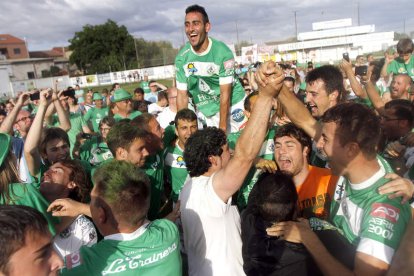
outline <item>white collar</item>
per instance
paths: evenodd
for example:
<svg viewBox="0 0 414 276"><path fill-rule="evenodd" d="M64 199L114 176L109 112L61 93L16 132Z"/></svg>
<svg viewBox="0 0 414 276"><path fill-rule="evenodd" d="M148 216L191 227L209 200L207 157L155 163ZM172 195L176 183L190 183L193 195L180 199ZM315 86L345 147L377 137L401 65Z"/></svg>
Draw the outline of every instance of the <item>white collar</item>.
<svg viewBox="0 0 414 276"><path fill-rule="evenodd" d="M143 234L144 234L147 229L147 227L150 222L149 220L146 220L143 225L133 232L131 233L118 233L110 235L104 237L105 240L127 241L133 240L138 238L139 237Z"/></svg>
<svg viewBox="0 0 414 276"><path fill-rule="evenodd" d="M349 182L351 189L356 190L361 190L367 188L372 185L385 175L386 173L385 169L382 163L378 161L378 158L377 161L380 167L381 168L368 179L358 184L353 184L350 182Z"/></svg>

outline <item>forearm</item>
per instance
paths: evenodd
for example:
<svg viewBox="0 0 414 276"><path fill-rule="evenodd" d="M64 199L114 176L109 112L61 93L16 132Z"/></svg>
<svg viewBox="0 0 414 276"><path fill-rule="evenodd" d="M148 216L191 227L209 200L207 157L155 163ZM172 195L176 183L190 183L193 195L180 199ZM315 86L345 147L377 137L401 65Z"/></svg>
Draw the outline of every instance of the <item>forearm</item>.
<svg viewBox="0 0 414 276"><path fill-rule="evenodd" d="M226 132L227 128L227 119L229 115L230 105L231 90L231 86L229 87L220 87L220 107L219 116L220 114L219 121L219 128Z"/></svg>
<svg viewBox="0 0 414 276"><path fill-rule="evenodd" d="M188 102L189 98L186 90L178 90L177 97L177 111L180 111L181 109L188 108Z"/></svg>
<svg viewBox="0 0 414 276"><path fill-rule="evenodd" d="M375 109L381 114L382 114L384 107L385 104L384 103L380 96L375 87L375 84L370 81L368 81L365 86L366 91L368 96L372 103Z"/></svg>
<svg viewBox="0 0 414 276"><path fill-rule="evenodd" d="M346 72L346 74L350 82L351 87L354 93L359 97L363 99L367 99L368 97L366 93L363 89L361 85L356 78L353 72L352 71L350 72Z"/></svg>
<svg viewBox="0 0 414 276"><path fill-rule="evenodd" d="M380 76L384 78L387 78L388 75L387 70L389 63L386 61L388 60L386 60L382 68L381 69Z"/></svg>
<svg viewBox="0 0 414 276"><path fill-rule="evenodd" d="M23 106L16 104L14 108L12 110L5 118L3 122L0 127L0 133L4 133L8 134L13 130L13 126L16 120L17 116Z"/></svg>
<svg viewBox="0 0 414 276"><path fill-rule="evenodd" d="M302 102L298 99L297 99L295 95L289 91L285 85L283 85L282 89L278 97L279 101L282 105L289 119L297 126L303 129L312 139L317 139L320 131L320 127L315 119L311 115Z"/></svg>

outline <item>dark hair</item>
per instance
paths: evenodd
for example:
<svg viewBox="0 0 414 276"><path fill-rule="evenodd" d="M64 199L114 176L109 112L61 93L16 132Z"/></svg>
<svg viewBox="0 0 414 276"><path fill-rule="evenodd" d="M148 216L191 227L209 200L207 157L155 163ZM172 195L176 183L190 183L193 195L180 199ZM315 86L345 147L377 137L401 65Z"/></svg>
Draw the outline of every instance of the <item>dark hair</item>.
<svg viewBox="0 0 414 276"><path fill-rule="evenodd" d="M373 82L374 82L378 81L380 77L380 73L383 66L385 62L385 60L383 57L382 59L373 61L374 62L370 62L370 65L374 66L372 71L371 80Z"/></svg>
<svg viewBox="0 0 414 276"><path fill-rule="evenodd" d="M11 256L25 245L27 240L26 238L28 234L46 235L49 231L47 222L43 215L38 211L30 207L17 205L0 205L0 244L1 248L0 253L0 272L1 272L7 275L9 272L9 261Z"/></svg>
<svg viewBox="0 0 414 276"><path fill-rule="evenodd" d="M193 177L199 176L207 172L211 165L209 160L209 156L220 156L223 151L222 147L227 143L226 134L222 130L215 127L207 127L207 128L200 130L196 132L187 140L184 152L184 159L190 176Z"/></svg>
<svg viewBox="0 0 414 276"><path fill-rule="evenodd" d="M180 109L182 110L178 111L175 117L174 122L175 126L179 125L178 124L178 120L183 120L192 122L193 121L197 121L197 117L195 113L191 110L187 108L183 109Z"/></svg>
<svg viewBox="0 0 414 276"><path fill-rule="evenodd" d="M56 127L51 127L49 128L45 128L42 133L39 145L39 152L44 155L46 155L46 145L51 141L56 139L63 140L70 147L70 143L68 135L63 129Z"/></svg>
<svg viewBox="0 0 414 276"><path fill-rule="evenodd" d="M133 110L137 110L141 112L142 113L148 113L148 105L146 101L144 100L140 101L133 101L132 106Z"/></svg>
<svg viewBox="0 0 414 276"><path fill-rule="evenodd" d="M106 139L108 147L114 156L116 156L116 149L121 148L125 149L128 151L131 145L135 139L141 139L145 140L148 134L147 132L134 126L128 121L119 121L113 126L112 126L110 131L109 131Z"/></svg>
<svg viewBox="0 0 414 276"><path fill-rule="evenodd" d="M76 160L63 160L58 162L65 167L71 169L71 173L69 176L69 181L72 181L76 183L76 187L70 191L70 193L68 197L76 201L84 203L90 203L90 193L93 188L87 173L83 167L81 162Z"/></svg>
<svg viewBox="0 0 414 276"><path fill-rule="evenodd" d="M401 38L397 44L397 53L400 54L410 54L412 53L414 49L414 45L412 40L409 38L403 38L402 40Z"/></svg>
<svg viewBox="0 0 414 276"><path fill-rule="evenodd" d="M270 173L263 173L259 178L257 182L254 186L249 196L248 203L248 208L251 208L266 221L271 222L279 222L292 220L296 219L297 213L297 205L298 195L291 175L281 171L276 171L274 174Z"/></svg>
<svg viewBox="0 0 414 276"><path fill-rule="evenodd" d="M408 121L410 126L414 125L413 124L414 118L414 107L411 101L403 99L396 99L390 101L385 104L384 108L387 109L393 109L394 111L395 116L399 119L406 120Z"/></svg>
<svg viewBox="0 0 414 276"><path fill-rule="evenodd" d="M376 154L376 150L380 135L380 124L378 116L370 109L367 106L351 102L339 104L327 110L321 118L320 121L323 123L335 122L337 126L337 132L340 144L343 146L351 142L357 143L361 151L369 157L374 157Z"/></svg>
<svg viewBox="0 0 414 276"><path fill-rule="evenodd" d="M102 118L99 124L99 128L100 127L104 124L105 124L111 127L115 125L116 122L114 118L113 117L105 116L106 117Z"/></svg>
<svg viewBox="0 0 414 276"><path fill-rule="evenodd" d="M202 14L203 18L203 22L204 24L209 22L209 19L204 7L200 6L195 4L196 5L192 5L186 8L185 12L186 16L188 13L197 12Z"/></svg>
<svg viewBox="0 0 414 276"><path fill-rule="evenodd" d="M145 219L150 205L150 197L151 191L150 180L143 170L138 169L133 165L125 161L112 160L99 167L93 177L97 193L110 207L112 213L116 219L121 221L130 225L135 225ZM99 207L105 208L106 205L100 200L95 200L96 204Z"/></svg>
<svg viewBox="0 0 414 276"><path fill-rule="evenodd" d="M251 93L245 98L244 103L244 109L247 111L251 112L251 98L254 96L258 96L258 91L255 91Z"/></svg>
<svg viewBox="0 0 414 276"><path fill-rule="evenodd" d="M146 131L149 132L151 132L149 126L149 122L153 119L155 119L155 116L149 113L144 113L136 117L131 121L131 125Z"/></svg>
<svg viewBox="0 0 414 276"><path fill-rule="evenodd" d="M164 91L159 91L157 96L157 100L160 101L163 99L167 100L168 102L168 97L166 92Z"/></svg>
<svg viewBox="0 0 414 276"><path fill-rule="evenodd" d="M140 94L144 94L144 90L141 88L139 87L134 90L134 94L139 93Z"/></svg>
<svg viewBox="0 0 414 276"><path fill-rule="evenodd" d="M337 67L330 65L325 65L314 69L307 74L306 79L306 83L311 84L320 78L324 83L325 89L328 95L334 92L334 91L338 91L338 102L342 101L345 95L346 91L343 84L343 77L341 71Z"/></svg>
<svg viewBox="0 0 414 276"><path fill-rule="evenodd" d="M306 132L300 128L299 128L292 123L288 123L279 127L277 130L275 134L274 140L281 137L287 136L295 138L302 146L302 148L308 147L309 151L308 156L308 162L309 160L310 154L312 150L312 141L310 136L306 134Z"/></svg>

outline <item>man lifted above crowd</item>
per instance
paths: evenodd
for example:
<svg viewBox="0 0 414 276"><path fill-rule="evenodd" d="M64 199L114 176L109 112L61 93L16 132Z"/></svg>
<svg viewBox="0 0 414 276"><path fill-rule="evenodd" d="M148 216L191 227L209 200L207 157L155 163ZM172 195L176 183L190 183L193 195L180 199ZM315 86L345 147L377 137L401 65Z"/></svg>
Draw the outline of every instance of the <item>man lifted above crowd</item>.
<svg viewBox="0 0 414 276"><path fill-rule="evenodd" d="M185 26L185 31L189 41L179 53L176 58L175 64L176 68L176 79L178 92L177 99L177 104L178 110L187 108L190 94L198 111L198 116L209 126L216 126L227 132L233 132L238 131L239 127L244 122L243 107L243 100L245 93L241 85L237 79L234 79L234 56L230 49L223 43L207 36L211 26L208 16L204 8L194 4L186 9Z"/></svg>

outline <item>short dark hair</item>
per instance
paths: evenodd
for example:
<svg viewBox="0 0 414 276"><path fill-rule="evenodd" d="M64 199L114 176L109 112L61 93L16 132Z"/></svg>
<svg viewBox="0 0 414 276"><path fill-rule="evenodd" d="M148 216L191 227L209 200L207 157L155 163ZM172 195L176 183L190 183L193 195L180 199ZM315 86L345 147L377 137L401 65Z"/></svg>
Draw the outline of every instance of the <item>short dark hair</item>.
<svg viewBox="0 0 414 276"><path fill-rule="evenodd" d="M274 174L270 173L263 173L259 178L257 182L254 186L249 196L248 203L248 208L253 208L254 211L266 221L271 222L279 222L292 220L296 219L297 213L297 205L298 195L291 174L277 170Z"/></svg>
<svg viewBox="0 0 414 276"><path fill-rule="evenodd" d="M197 121L197 115L191 110L187 108L183 109L180 109L182 110L178 111L175 117L174 122L175 126L179 125L178 124L178 120L183 120L192 122L193 121Z"/></svg>
<svg viewBox="0 0 414 276"><path fill-rule="evenodd" d="M90 203L90 193L93 187L87 174L81 162L77 160L73 160L67 159L69 160L63 160L58 162L65 167L71 169L71 173L69 176L69 181L72 181L76 183L76 188L72 189L68 197L76 201L84 203Z"/></svg>
<svg viewBox="0 0 414 276"><path fill-rule="evenodd" d="M150 197L151 191L150 180L143 170L137 168L133 165L125 161L112 160L99 167L93 177L97 193L110 207L113 214L116 219L120 219L124 223L135 225L146 218L150 204ZM104 203L97 199L96 204L105 209Z"/></svg>
<svg viewBox="0 0 414 276"><path fill-rule="evenodd" d="M1 272L7 275L9 272L9 261L11 256L25 245L27 240L26 238L28 234L35 234L44 235L49 232L47 221L40 212L30 207L18 205L0 205L0 244L1 248L0 253L0 272Z"/></svg>
<svg viewBox="0 0 414 276"><path fill-rule="evenodd" d="M120 121L115 124L108 133L107 138L107 143L108 147L114 156L116 156L116 150L119 148L123 148L128 151L131 145L135 139L141 139L145 140L148 134L147 132L139 128L134 127L129 121Z"/></svg>
<svg viewBox="0 0 414 276"><path fill-rule="evenodd" d="M390 101L385 104L384 108L387 109L392 109L395 111L395 115L398 119L407 120L411 126L413 125L414 117L414 107L411 101L403 99L396 99Z"/></svg>
<svg viewBox="0 0 414 276"><path fill-rule="evenodd" d="M131 125L146 131L149 132L150 132L149 123L152 119L155 119L155 116L149 113L144 113L136 117L131 121Z"/></svg>
<svg viewBox="0 0 414 276"><path fill-rule="evenodd" d="M277 130L275 134L274 140L281 137L287 136L295 138L302 146L302 148L307 147L308 147L309 151L308 156L308 162L309 160L310 154L312 150L312 140L310 136L303 130L292 123L288 123L279 127Z"/></svg>
<svg viewBox="0 0 414 276"><path fill-rule="evenodd" d="M340 144L343 146L351 142L357 143L361 151L369 157L373 157L376 155L376 151L380 135L380 122L378 116L370 109L367 106L351 102L345 102L337 105L327 110L321 118L320 121L323 123L335 122L337 126L337 131Z"/></svg>
<svg viewBox="0 0 414 276"><path fill-rule="evenodd" d="M311 84L320 78L324 82L325 88L328 95L334 92L334 91L338 91L338 102L342 101L345 95L346 91L344 87L343 81L343 77L341 71L337 67L330 65L325 65L314 69L307 74L306 79L306 83Z"/></svg>
<svg viewBox="0 0 414 276"><path fill-rule="evenodd" d="M69 135L62 129L57 127L51 127L49 128L45 128L42 133L39 145L39 151L40 153L45 155L46 153L46 145L51 141L57 139L62 140L67 143L70 147Z"/></svg>
<svg viewBox="0 0 414 276"><path fill-rule="evenodd" d="M157 100L160 101L163 99L167 100L168 102L168 97L166 92L164 91L159 91L157 96Z"/></svg>
<svg viewBox="0 0 414 276"><path fill-rule="evenodd" d="M211 166L211 164L209 160L209 156L220 156L223 152L222 146L223 146L227 143L226 134L222 130L215 127L208 127L198 131L191 135L187 141L184 151L184 159L186 163L187 169L191 177L196 177L201 175L208 171Z"/></svg>
<svg viewBox="0 0 414 276"><path fill-rule="evenodd" d="M251 102L251 98L254 96L258 96L258 91L255 91L253 92L248 95L247 96L244 101L244 109L247 111L251 112L251 107L252 109Z"/></svg>
<svg viewBox="0 0 414 276"><path fill-rule="evenodd" d="M105 116L104 119L103 117L99 123L99 127L100 127L104 124L105 124L111 127L115 125L116 122L114 118L109 116Z"/></svg>
<svg viewBox="0 0 414 276"><path fill-rule="evenodd" d="M410 54L412 53L414 49L414 45L412 40L409 38L402 38L404 39L400 39L397 44L397 53L402 54Z"/></svg>
<svg viewBox="0 0 414 276"><path fill-rule="evenodd" d="M138 94L136 93L140 94L144 94L144 90L141 88L139 87L134 90L134 94Z"/></svg>
<svg viewBox="0 0 414 276"><path fill-rule="evenodd" d="M195 12L201 13L203 17L203 22L204 24L209 22L209 19L204 7L200 6L195 4L196 5L192 5L186 8L185 12L186 16L188 13Z"/></svg>

